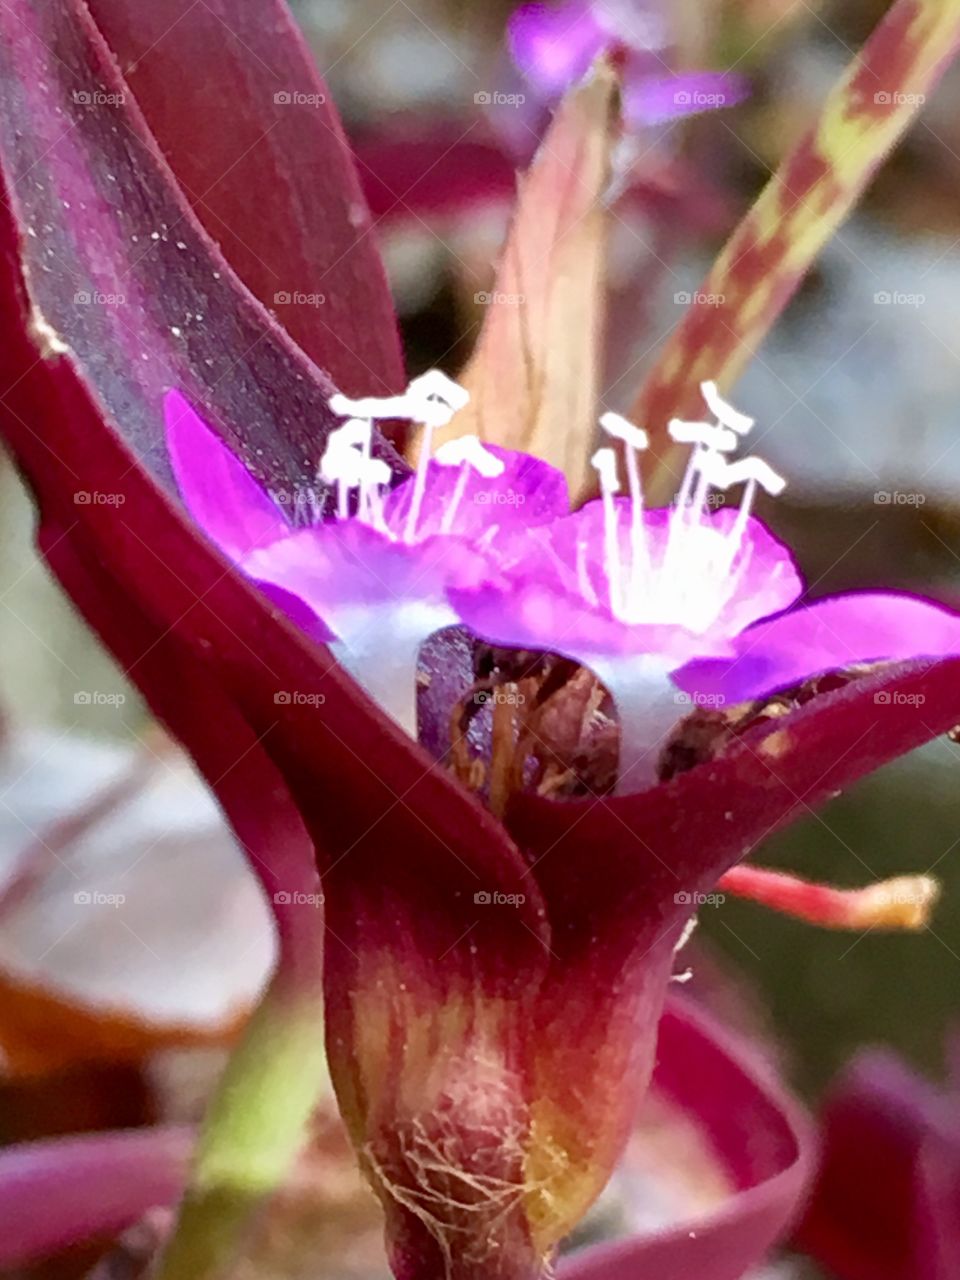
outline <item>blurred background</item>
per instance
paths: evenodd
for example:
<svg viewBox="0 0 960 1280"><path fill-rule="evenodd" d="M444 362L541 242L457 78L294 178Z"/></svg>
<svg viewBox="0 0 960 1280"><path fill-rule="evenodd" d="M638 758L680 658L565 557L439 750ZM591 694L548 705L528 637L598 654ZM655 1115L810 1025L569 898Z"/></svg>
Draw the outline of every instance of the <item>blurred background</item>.
<svg viewBox="0 0 960 1280"><path fill-rule="evenodd" d="M32 511L10 466L0 458L0 1140L195 1115L272 961L269 916L210 798L63 598L31 550ZM761 451L790 478L789 494L763 514L795 548L815 595L857 586L893 586L960 601L960 72L952 72L828 251L740 383L735 402L757 418ZM401 316L411 372L438 364L454 374L472 349L510 208L514 169L535 136L488 98L515 85L503 38L510 5L466 0L297 0L295 8L353 138ZM847 886L899 873L931 871L944 882L943 902L926 932L901 936L821 933L735 901L703 911L693 968L709 997L770 1041L788 1078L814 1102L835 1071L864 1043L887 1042L930 1075L939 1076L944 1041L960 1001L960 747L944 738L877 775L767 844L758 860ZM669 8L677 67L734 69L749 80L750 99L731 109L652 129L642 140L642 196L620 208L610 261L611 322L604 401L623 411L726 235L808 122L828 88L887 6L867 0L675 0ZM331 1241L331 1277L378 1273L376 1230L367 1203L345 1189L345 1155L332 1120L304 1184L339 1197L345 1235ZM90 1258L71 1257L43 1274L79 1275ZM290 1222L309 1212L310 1195L291 1190Z"/></svg>

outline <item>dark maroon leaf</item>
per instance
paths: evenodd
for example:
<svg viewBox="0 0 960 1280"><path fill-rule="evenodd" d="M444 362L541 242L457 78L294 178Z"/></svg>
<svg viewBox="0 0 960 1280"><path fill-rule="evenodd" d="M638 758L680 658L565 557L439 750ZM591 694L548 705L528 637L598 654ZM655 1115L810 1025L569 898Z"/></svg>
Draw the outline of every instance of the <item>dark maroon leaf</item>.
<svg viewBox="0 0 960 1280"><path fill-rule="evenodd" d="M536 875L557 933L554 949L594 970L598 981L688 914L690 893L710 890L722 873L778 828L812 811L852 782L960 723L960 660L899 664L815 698L786 717L767 721L738 740L730 740L715 758L647 791L621 797L598 797L562 805L526 799L517 804L507 820L513 837L536 856Z"/></svg>
<svg viewBox="0 0 960 1280"><path fill-rule="evenodd" d="M296 510L295 498L317 488L316 470L326 433L337 421L326 405L332 386L236 278L180 193L112 59L81 0L54 5L19 0L0 9L0 156L21 239L20 250L28 284L34 329L48 345L68 345L103 406L121 426L128 445L155 475L167 474L160 409L164 391L177 386L200 407L267 486ZM343 179L343 166L328 179L334 187Z"/></svg>
<svg viewBox="0 0 960 1280"><path fill-rule="evenodd" d="M88 0L89 8L193 210L237 274L267 308L276 308L278 319L307 354L349 395L389 394L402 388L403 368L392 303L366 207L336 110L283 0L261 0L253 6L243 0L152 0Z"/></svg>

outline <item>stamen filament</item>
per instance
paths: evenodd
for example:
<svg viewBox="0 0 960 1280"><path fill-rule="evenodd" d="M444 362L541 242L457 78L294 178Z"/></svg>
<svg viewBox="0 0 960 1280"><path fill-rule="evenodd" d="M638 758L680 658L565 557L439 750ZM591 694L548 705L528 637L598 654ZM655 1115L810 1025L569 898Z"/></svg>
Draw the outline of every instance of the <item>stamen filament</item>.
<svg viewBox="0 0 960 1280"><path fill-rule="evenodd" d="M403 537L405 542L412 543L416 540L416 528L422 506L432 449L432 439L435 427L432 423L424 423L424 427L410 507L404 529Z"/></svg>
<svg viewBox="0 0 960 1280"><path fill-rule="evenodd" d="M451 531L458 511L463 499L469 481L471 466L466 460L461 464L455 488L441 523L441 533L447 534Z"/></svg>

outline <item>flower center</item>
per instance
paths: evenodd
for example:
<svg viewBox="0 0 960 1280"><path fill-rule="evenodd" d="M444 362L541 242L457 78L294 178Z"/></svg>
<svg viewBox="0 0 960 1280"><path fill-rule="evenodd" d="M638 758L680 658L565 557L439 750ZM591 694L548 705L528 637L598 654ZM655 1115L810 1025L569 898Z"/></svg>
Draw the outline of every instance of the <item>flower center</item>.
<svg viewBox="0 0 960 1280"><path fill-rule="evenodd" d="M649 446L646 433L617 414L607 413L600 419L603 430L622 445L629 491L628 503L615 500L621 488L614 448L600 448L592 459L600 480L603 508L603 566L610 612L623 623L678 625L698 634L709 629L735 594L749 557L743 542L758 487L775 496L783 491L786 482L762 459L751 456L732 463L725 457L753 427L753 420L738 412L720 396L713 382L703 382L701 390L716 422L670 422L670 438L693 449L665 531L645 521L639 454ZM716 492L740 485L745 489L733 524L721 532L710 518L717 503ZM578 547L578 577L584 596L596 598L588 577L589 548L585 544Z"/></svg>

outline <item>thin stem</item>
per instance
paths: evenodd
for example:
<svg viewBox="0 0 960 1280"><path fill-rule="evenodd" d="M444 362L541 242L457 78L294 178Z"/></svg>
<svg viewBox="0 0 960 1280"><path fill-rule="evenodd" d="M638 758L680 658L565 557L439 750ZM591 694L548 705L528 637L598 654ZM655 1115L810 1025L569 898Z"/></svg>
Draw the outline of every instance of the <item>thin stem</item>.
<svg viewBox="0 0 960 1280"><path fill-rule="evenodd" d="M295 963L282 961L236 1052L231 1057L204 1125L189 1188L182 1203L176 1231L162 1259L156 1280L208 1280L223 1275L233 1262L254 1208L277 1188L304 1141L307 1125L327 1079L322 1014L318 998L319 974L307 982Z"/></svg>

